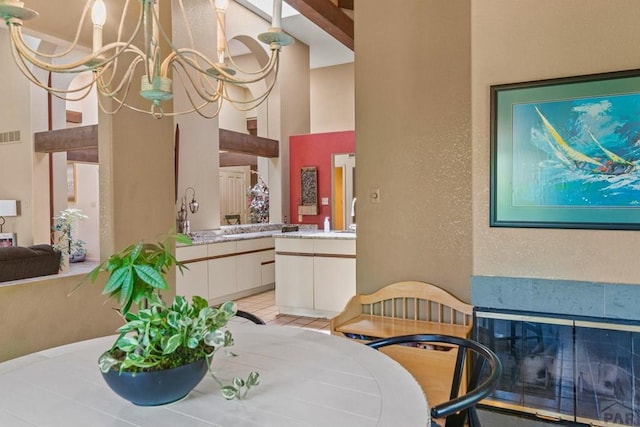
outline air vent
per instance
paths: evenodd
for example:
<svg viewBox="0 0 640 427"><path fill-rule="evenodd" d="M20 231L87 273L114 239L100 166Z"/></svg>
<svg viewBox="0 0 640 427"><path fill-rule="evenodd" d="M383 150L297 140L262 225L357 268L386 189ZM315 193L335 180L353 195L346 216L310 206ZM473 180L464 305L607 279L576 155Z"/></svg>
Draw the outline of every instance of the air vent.
<svg viewBox="0 0 640 427"><path fill-rule="evenodd" d="M3 132L0 133L0 144L21 142L21 132L18 130L15 131Z"/></svg>

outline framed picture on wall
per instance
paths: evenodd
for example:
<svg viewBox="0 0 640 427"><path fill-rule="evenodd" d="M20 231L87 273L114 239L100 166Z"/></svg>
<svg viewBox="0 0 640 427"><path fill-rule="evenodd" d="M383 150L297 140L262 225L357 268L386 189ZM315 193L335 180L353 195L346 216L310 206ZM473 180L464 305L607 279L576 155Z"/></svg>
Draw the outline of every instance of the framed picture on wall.
<svg viewBox="0 0 640 427"><path fill-rule="evenodd" d="M490 87L491 97L490 227L588 228L599 229L640 229L640 70L627 71L494 86Z"/></svg>

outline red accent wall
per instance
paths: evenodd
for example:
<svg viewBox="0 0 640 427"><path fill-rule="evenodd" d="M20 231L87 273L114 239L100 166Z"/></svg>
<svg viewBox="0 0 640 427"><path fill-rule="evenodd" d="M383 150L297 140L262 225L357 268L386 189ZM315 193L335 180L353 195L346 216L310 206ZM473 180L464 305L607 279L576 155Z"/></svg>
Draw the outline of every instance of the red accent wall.
<svg viewBox="0 0 640 427"><path fill-rule="evenodd" d="M291 136L289 143L290 165L290 223L315 224L322 230L325 216L332 217L331 182L332 154L355 153L355 131L350 131ZM317 166L318 180L318 207L319 215L303 215L302 221L298 221L297 207L300 203L301 194L300 167ZM323 197L328 198L329 204L323 206L321 202Z"/></svg>

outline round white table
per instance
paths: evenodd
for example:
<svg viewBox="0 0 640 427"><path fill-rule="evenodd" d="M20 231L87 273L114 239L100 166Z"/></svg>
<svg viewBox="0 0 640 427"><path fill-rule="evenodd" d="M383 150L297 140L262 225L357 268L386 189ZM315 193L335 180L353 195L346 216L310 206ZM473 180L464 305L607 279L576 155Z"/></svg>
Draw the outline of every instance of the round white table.
<svg viewBox="0 0 640 427"><path fill-rule="evenodd" d="M97 366L98 356L113 343L114 337L104 337L46 350L0 364L0 426L145 426L162 427L219 426L296 426L356 427L361 426L428 426L430 421L428 405L420 386L406 370L382 353L346 339L299 328L280 326L259 326L251 324L231 324L236 344L232 348L238 357L226 357L219 351L214 360L214 368L219 378L226 382L234 376L245 377L253 369L260 373L262 383L242 400L225 401L220 394L218 385L208 375L185 399L172 404L156 407L138 407L124 400L111 391L103 380Z"/></svg>

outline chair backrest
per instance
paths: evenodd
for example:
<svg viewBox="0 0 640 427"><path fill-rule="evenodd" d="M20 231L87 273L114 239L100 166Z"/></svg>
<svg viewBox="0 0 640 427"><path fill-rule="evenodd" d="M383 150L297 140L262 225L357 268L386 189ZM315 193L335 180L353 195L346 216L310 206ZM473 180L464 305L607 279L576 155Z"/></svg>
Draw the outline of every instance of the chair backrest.
<svg viewBox="0 0 640 427"><path fill-rule="evenodd" d="M425 345L442 344L446 346L458 346L455 367L452 373L450 399L432 406L431 411L432 418L446 418L446 427L463 427L468 419L469 427L478 427L480 424L475 407L477 403L491 394L496 387L502 371L502 365L497 355L485 346L473 340L447 335L423 334L390 337L368 342L367 345L375 349L398 344L414 344L418 346ZM460 395L461 386L465 378L465 364L471 368L467 370L468 380L465 391ZM489 371L487 376L480 377L487 362Z"/></svg>
<svg viewBox="0 0 640 427"><path fill-rule="evenodd" d="M441 288L429 283L417 281L403 281L388 285L371 294L357 294L350 300L342 313L332 319L332 330L340 325L361 314L389 318L425 321L432 323L465 326L470 332L472 321L473 307L457 298Z"/></svg>
<svg viewBox="0 0 640 427"><path fill-rule="evenodd" d="M260 325L264 325L266 324L262 319L255 315L251 313L241 310L237 310L236 312L236 316L249 320L254 323Z"/></svg>

